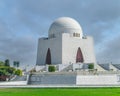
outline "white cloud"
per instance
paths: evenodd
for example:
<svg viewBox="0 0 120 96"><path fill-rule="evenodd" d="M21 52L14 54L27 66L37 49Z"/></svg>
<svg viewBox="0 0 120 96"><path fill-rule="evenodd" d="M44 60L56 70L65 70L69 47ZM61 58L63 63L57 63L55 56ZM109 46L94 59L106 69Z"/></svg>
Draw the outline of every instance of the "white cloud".
<svg viewBox="0 0 120 96"><path fill-rule="evenodd" d="M0 4L3 3L5 7L4 11L1 11L0 18L0 56L5 59L9 57L12 61L18 59L23 65L26 64L34 64L36 63L37 43L38 38L43 36L47 36L47 33L50 25L53 21L59 17L64 16L69 16L76 19L81 25L83 29L84 33L84 34L93 36L95 41L95 44L96 48L104 47L100 51L97 49L96 50L98 61L105 61L104 58L109 62L114 61L120 62L120 61L118 57L120 57L119 52L119 43L114 43L119 41L118 37L120 32L117 30L120 30L117 26L120 26L120 11L119 13L120 7L120 0L67 0L58 0L60 1L54 0L3 0L0 3ZM113 56L106 55L110 52L112 52ZM108 38L112 35L111 39ZM112 41L113 45L110 45ZM113 34L116 32L118 34Z"/></svg>

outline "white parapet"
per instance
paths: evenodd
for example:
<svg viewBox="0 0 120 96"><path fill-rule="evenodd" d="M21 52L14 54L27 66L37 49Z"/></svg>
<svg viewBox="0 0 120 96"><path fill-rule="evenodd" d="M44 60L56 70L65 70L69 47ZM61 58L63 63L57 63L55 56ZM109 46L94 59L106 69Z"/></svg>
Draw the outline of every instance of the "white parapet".
<svg viewBox="0 0 120 96"><path fill-rule="evenodd" d="M35 69L36 71L40 71L46 67L47 66L36 66Z"/></svg>
<svg viewBox="0 0 120 96"><path fill-rule="evenodd" d="M119 71L119 69L118 69L114 66L111 64L110 65L110 70L113 71Z"/></svg>
<svg viewBox="0 0 120 96"><path fill-rule="evenodd" d="M120 75L112 74L114 75L108 74L110 75L78 75L76 78L76 85L120 85Z"/></svg>
<svg viewBox="0 0 120 96"><path fill-rule="evenodd" d="M59 71L61 71L69 66L71 64L61 64L57 65L59 66Z"/></svg>
<svg viewBox="0 0 120 96"><path fill-rule="evenodd" d="M13 85L27 85L27 81L12 81L8 82L0 82L0 87L2 85L6 86Z"/></svg>

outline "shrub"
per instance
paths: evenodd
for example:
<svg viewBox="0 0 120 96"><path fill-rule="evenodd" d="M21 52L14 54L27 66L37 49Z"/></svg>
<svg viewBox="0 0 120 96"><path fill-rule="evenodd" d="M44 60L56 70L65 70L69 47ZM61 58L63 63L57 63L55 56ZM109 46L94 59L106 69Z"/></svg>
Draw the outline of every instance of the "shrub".
<svg viewBox="0 0 120 96"><path fill-rule="evenodd" d="M88 67L88 69L94 69L94 64L89 64Z"/></svg>
<svg viewBox="0 0 120 96"><path fill-rule="evenodd" d="M19 69L18 68L15 72L15 75L22 76L22 71Z"/></svg>
<svg viewBox="0 0 120 96"><path fill-rule="evenodd" d="M30 69L30 73L36 72L35 68L34 67L31 71Z"/></svg>
<svg viewBox="0 0 120 96"><path fill-rule="evenodd" d="M49 66L48 69L49 72L55 72L55 66Z"/></svg>

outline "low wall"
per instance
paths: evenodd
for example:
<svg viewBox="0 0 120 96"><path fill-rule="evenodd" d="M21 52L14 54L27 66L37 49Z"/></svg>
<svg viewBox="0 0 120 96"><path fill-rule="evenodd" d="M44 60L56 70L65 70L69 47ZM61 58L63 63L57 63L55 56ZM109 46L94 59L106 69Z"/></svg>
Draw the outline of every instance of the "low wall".
<svg viewBox="0 0 120 96"><path fill-rule="evenodd" d="M120 75L114 74L112 75L77 75L76 80L76 85L120 85Z"/></svg>
<svg viewBox="0 0 120 96"><path fill-rule="evenodd" d="M0 87L2 85L6 86L15 85L27 85L27 81L13 81L7 82L8 81L4 82L0 82Z"/></svg>
<svg viewBox="0 0 120 96"><path fill-rule="evenodd" d="M46 73L38 73L32 74L29 80L29 84L34 85L49 84L55 84L55 85L59 84L63 84L65 85L69 84L82 85L80 86L85 85L120 85L120 76L118 72L117 73L113 72L112 73L110 72L90 72L82 71L84 72L80 71L82 72L58 72L48 73L50 72Z"/></svg>
<svg viewBox="0 0 120 96"><path fill-rule="evenodd" d="M80 72L60 72L46 73L42 72L44 73L35 73L29 76L28 74L27 79L26 81L21 80L23 81L12 81L4 82L0 82L0 86L4 85L8 86L13 85L19 85L17 86L26 85L34 85L38 86L36 85L43 86L53 85L55 86L60 85L69 86L67 85L83 86L107 86L111 85L116 86L120 86L120 74L116 74L115 72L114 74L108 73L110 74L106 73L98 73L100 74L96 73Z"/></svg>
<svg viewBox="0 0 120 96"><path fill-rule="evenodd" d="M31 75L29 79L29 84L31 85L35 85L48 84L55 84L53 85L62 84L76 84L76 75L61 74L35 74L37 75L33 74L35 75Z"/></svg>

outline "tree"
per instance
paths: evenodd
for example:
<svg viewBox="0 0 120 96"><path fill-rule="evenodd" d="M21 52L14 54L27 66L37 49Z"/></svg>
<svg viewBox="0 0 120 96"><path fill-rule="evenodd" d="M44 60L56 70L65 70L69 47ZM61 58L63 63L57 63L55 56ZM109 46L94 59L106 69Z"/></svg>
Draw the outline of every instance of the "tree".
<svg viewBox="0 0 120 96"><path fill-rule="evenodd" d="M0 61L0 66L4 66L5 63L2 61Z"/></svg>
<svg viewBox="0 0 120 96"><path fill-rule="evenodd" d="M9 67L7 70L8 73L9 71L9 74L15 74L16 69L12 67Z"/></svg>
<svg viewBox="0 0 120 96"><path fill-rule="evenodd" d="M1 70L0 68L0 76L3 75L5 76L8 75L10 74L5 70Z"/></svg>
<svg viewBox="0 0 120 96"><path fill-rule="evenodd" d="M49 66L48 69L49 72L55 72L55 66Z"/></svg>
<svg viewBox="0 0 120 96"><path fill-rule="evenodd" d="M20 64L20 62L18 61L14 61L13 64L13 66L18 68Z"/></svg>
<svg viewBox="0 0 120 96"><path fill-rule="evenodd" d="M5 62L5 66L10 66L9 59L6 59Z"/></svg>

